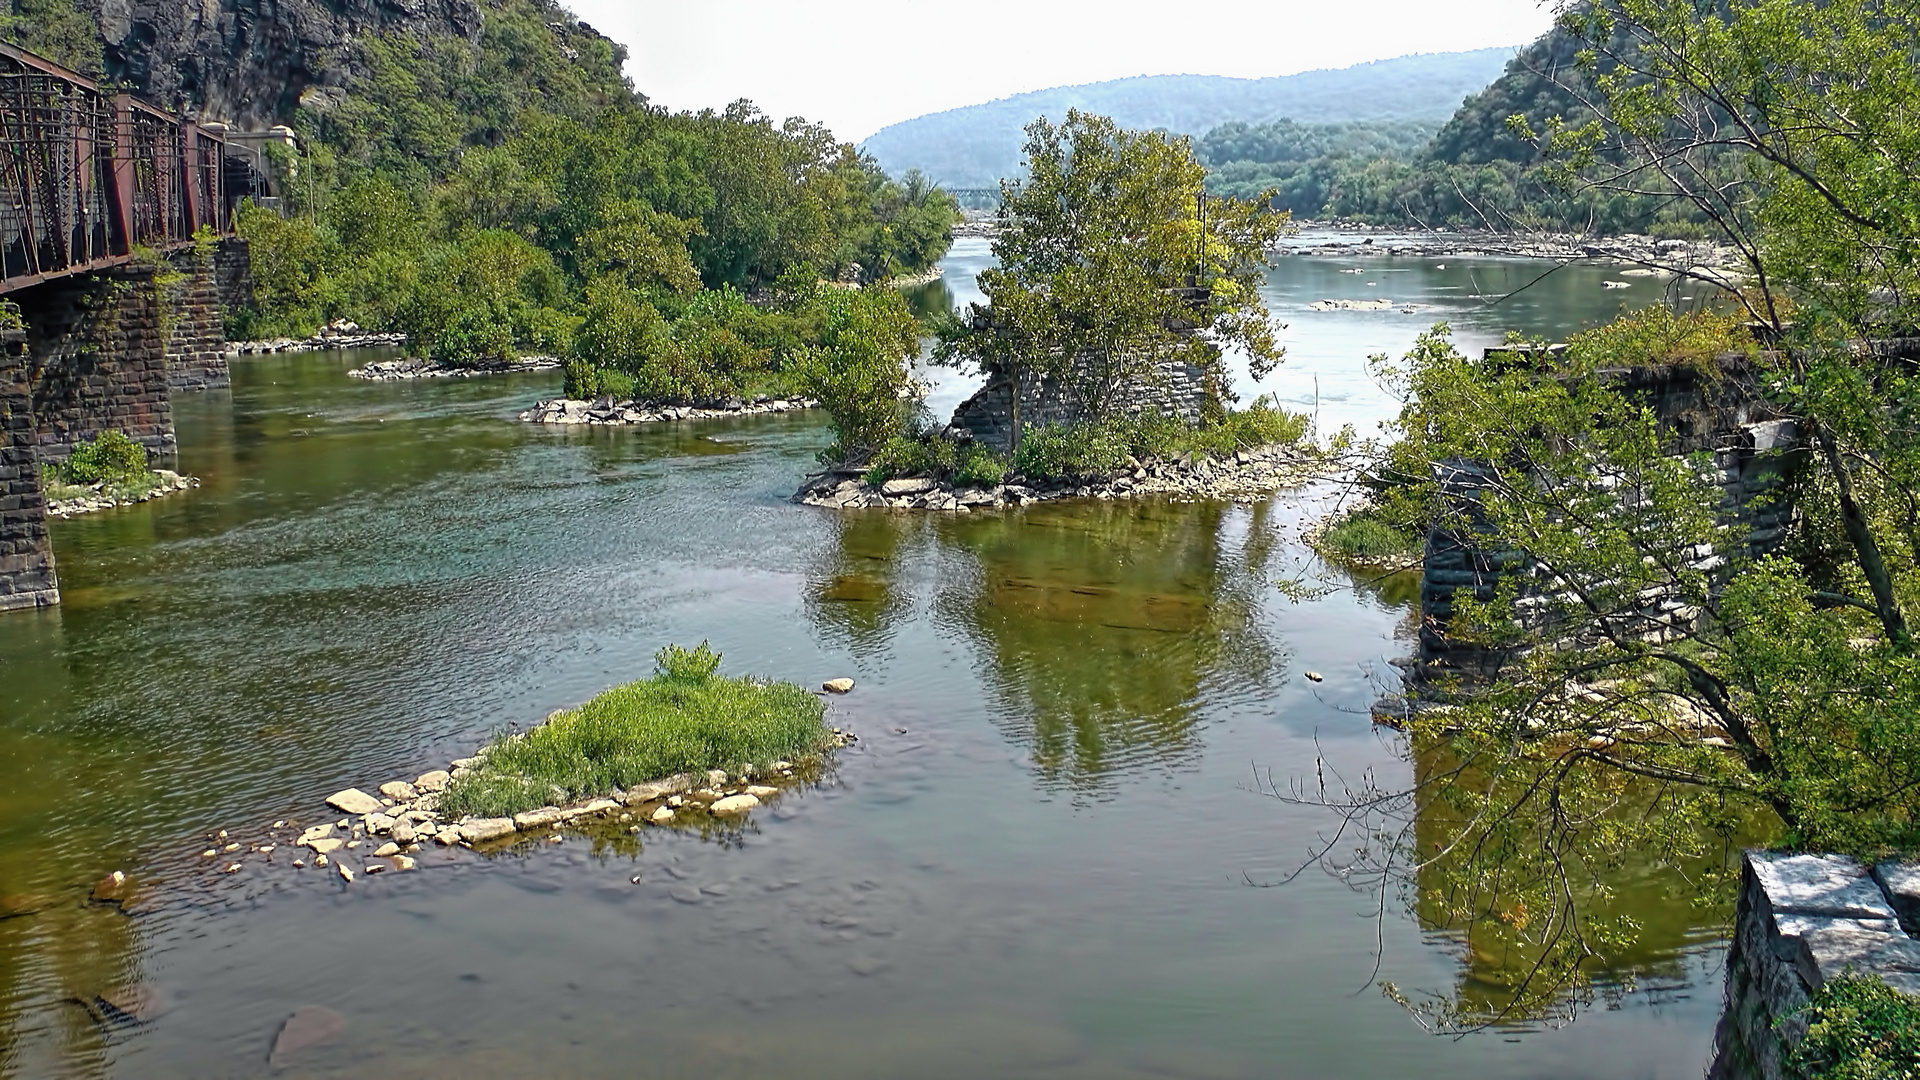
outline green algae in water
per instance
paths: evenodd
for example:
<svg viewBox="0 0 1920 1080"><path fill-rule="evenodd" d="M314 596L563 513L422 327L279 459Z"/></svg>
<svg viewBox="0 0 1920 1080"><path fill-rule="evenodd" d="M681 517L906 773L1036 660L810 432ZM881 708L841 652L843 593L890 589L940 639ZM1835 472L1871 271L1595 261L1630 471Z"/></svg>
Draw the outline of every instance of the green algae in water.
<svg viewBox="0 0 1920 1080"><path fill-rule="evenodd" d="M669 645L656 655L656 672L651 678L614 687L526 732L495 735L470 773L452 782L440 800L448 814L496 817L601 795L674 774L712 769L768 768L774 761L816 753L828 743L824 702L797 684L716 675L720 657L703 642L695 651Z"/></svg>

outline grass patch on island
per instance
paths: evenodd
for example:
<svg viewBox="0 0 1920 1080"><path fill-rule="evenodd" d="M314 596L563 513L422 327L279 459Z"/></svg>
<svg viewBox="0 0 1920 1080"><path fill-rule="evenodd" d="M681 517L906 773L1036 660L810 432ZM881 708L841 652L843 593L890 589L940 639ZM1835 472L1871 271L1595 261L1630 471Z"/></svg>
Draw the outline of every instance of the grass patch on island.
<svg viewBox="0 0 1920 1080"><path fill-rule="evenodd" d="M656 654L656 671L651 678L614 687L526 732L496 734L469 773L453 781L440 798L440 808L450 819L466 815L494 817L591 798L679 773L712 769L740 770L744 764L763 770L776 761L817 753L828 744L824 702L796 684L717 675L720 656L703 643L693 651L670 645Z"/></svg>
<svg viewBox="0 0 1920 1080"><path fill-rule="evenodd" d="M1412 559L1421 552L1421 539L1410 532L1396 527L1368 509L1344 515L1314 537L1313 545L1323 555L1349 562L1373 565L1400 563Z"/></svg>

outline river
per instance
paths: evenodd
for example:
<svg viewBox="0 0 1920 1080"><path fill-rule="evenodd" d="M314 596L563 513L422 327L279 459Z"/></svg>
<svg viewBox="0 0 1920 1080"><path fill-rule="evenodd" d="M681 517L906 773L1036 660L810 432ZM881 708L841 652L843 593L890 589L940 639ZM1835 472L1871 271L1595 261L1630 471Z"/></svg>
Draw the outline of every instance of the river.
<svg viewBox="0 0 1920 1080"><path fill-rule="evenodd" d="M613 430L522 426L512 414L559 388L554 375L367 385L343 374L365 356L310 354L236 359L233 389L178 400L181 468L203 482L184 496L52 525L64 605L0 618L0 1071L10 1076L797 1076L804 1077L1698 1077L1721 996L1718 919L1650 887L1629 892L1648 944L1602 977L1612 995L1568 1025L1516 1024L1460 1040L1431 1036L1376 988L1471 994L1483 956L1315 868L1280 886L1331 819L1260 794L1255 771L1285 784L1328 763L1404 781L1409 769L1366 713L1409 645L1408 589L1391 582L1290 603L1271 582L1315 567L1297 541L1303 496L1285 492L1264 506L1045 504L1003 514L934 517L822 511L785 501L828 436L812 414ZM487 736L648 672L656 648L705 639L725 655L725 668L814 683L846 674L860 686L833 704L836 722L861 734L827 783L757 812L744 832L715 839L651 828L633 841L575 839L497 858L429 850L419 870L355 881L252 855L230 876L199 855L216 829L252 837L272 819L320 820L324 794L442 767ZM1609 315L1623 298L1596 268L1565 268L1539 281L1537 262L1379 258L1362 263L1286 258L1268 285L1290 360L1254 392L1365 430L1392 410L1361 364L1445 317L1476 347L1512 328L1550 336ZM268 1066L279 1023L307 1004L341 1013L344 1035ZM167 1009L148 1024L98 1023L80 1002L133 982L155 987ZM120 868L145 888L132 914L86 901L90 882ZM969 300L986 244L960 242L937 301ZM1392 298L1388 312L1312 312L1317 298ZM946 374L934 405L949 408L971 384Z"/></svg>

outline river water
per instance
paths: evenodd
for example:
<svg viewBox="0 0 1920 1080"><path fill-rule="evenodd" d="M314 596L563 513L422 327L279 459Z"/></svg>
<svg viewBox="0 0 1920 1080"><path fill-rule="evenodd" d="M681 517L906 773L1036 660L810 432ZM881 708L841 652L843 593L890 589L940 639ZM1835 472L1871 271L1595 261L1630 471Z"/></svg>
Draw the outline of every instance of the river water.
<svg viewBox="0 0 1920 1080"><path fill-rule="evenodd" d="M1286 785L1328 766L1405 781L1409 769L1365 712L1409 646L1406 583L1359 586L1296 605L1272 583L1316 568L1297 541L1305 494L1250 508L1211 504L1059 505L954 518L823 511L785 501L827 434L811 414L612 430L521 426L512 414L559 387L550 375L369 385L343 375L361 356L304 354L235 360L233 389L176 403L182 469L203 481L185 496L52 525L64 605L0 618L0 1072L10 1076L494 1076L1697 1077L1706 1063L1719 1002L1719 921L1647 883L1627 891L1648 941L1603 980L1617 992L1567 1025L1514 1024L1459 1040L1431 1036L1375 987L1471 996L1489 958L1317 868L1284 883L1331 820L1261 794L1256 774ZM827 783L762 808L739 834L580 838L499 857L429 850L419 870L353 882L253 853L230 875L199 855L216 829L250 841L273 819L324 820L323 795L444 766L503 724L525 723L649 670L657 647L707 639L731 672L860 683L832 708L860 736ZM1320 410L1322 428L1375 425L1393 405L1362 373L1365 353L1398 350L1438 317L1482 345L1512 327L1549 336L1612 313L1622 298L1595 269L1569 268L1493 307L1482 300L1539 278L1539 263L1379 258L1362 264L1287 258L1269 286L1291 359L1257 391ZM268 1064L274 1033L292 1010L312 1004L344 1017L341 1036ZM151 987L164 1008L147 1024L98 1021L82 1003L129 983ZM935 300L968 300L986 245L961 242ZM90 882L120 868L143 887L130 912L87 902ZM1379 296L1416 312L1309 312L1313 299ZM969 384L947 375L934 402L949 407Z"/></svg>

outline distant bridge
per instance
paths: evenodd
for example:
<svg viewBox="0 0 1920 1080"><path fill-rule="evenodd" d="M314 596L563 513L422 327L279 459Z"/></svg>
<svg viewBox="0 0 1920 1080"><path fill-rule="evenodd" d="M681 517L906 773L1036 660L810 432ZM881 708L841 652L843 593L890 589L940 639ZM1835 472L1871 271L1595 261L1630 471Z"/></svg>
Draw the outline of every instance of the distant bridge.
<svg viewBox="0 0 1920 1080"><path fill-rule="evenodd" d="M224 135L124 94L103 88L83 76L11 46L0 44L0 294L73 274L92 272L130 262L141 250L164 251L190 245L203 226L218 234L230 233L232 208L226 197Z"/></svg>

